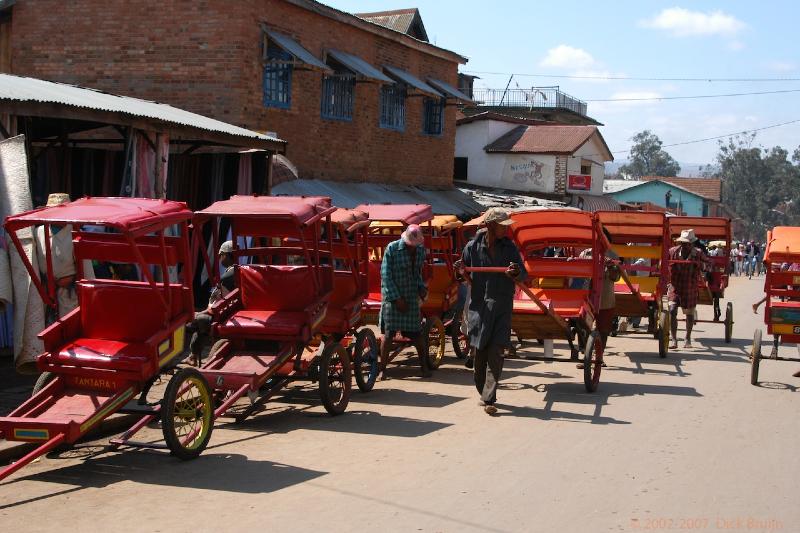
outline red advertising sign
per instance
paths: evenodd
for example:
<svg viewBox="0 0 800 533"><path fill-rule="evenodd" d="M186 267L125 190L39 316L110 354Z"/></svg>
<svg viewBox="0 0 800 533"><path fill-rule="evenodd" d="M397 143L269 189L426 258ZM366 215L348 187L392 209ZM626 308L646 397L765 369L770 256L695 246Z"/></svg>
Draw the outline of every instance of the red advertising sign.
<svg viewBox="0 0 800 533"><path fill-rule="evenodd" d="M587 191L591 189L591 175L568 175L568 189L575 190L583 190Z"/></svg>

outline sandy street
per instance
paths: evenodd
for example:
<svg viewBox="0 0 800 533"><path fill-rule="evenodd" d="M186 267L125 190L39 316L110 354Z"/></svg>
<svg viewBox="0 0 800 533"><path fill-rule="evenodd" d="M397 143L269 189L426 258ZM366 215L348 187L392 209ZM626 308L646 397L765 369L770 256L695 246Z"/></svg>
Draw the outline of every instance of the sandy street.
<svg viewBox="0 0 800 533"><path fill-rule="evenodd" d="M105 452L100 441L43 458L0 485L0 523L3 531L354 531L534 531L563 532L692 530L697 531L800 531L798 425L800 379L791 377L800 363L761 361L761 387L750 386L748 354L755 327L763 327L762 317L754 315L749 306L762 295L763 279L734 278L726 299L734 302L734 343L725 345L722 325L702 324L697 327L697 347L658 358L656 341L645 335L612 338L598 393L587 394L574 363L545 363L519 359L507 360L499 399L501 416L492 419L479 408L470 372L451 356L431 380L419 380L411 366L390 369L391 378L366 396L354 390L347 414L335 419L326 415L311 388L239 425L223 423L216 427L208 450L196 461L183 462L158 452ZM701 318L711 317L710 307L700 308ZM795 346L786 346L783 355L796 354ZM541 350L535 343L519 353Z"/></svg>

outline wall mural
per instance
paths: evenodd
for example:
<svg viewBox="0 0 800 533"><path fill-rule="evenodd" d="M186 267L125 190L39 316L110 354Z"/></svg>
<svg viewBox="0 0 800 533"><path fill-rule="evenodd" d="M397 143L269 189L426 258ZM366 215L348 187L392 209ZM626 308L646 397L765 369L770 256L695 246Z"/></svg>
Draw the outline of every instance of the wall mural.
<svg viewBox="0 0 800 533"><path fill-rule="evenodd" d="M554 192L554 167L529 156L507 156L501 179L502 183L512 189L529 191L550 192Z"/></svg>

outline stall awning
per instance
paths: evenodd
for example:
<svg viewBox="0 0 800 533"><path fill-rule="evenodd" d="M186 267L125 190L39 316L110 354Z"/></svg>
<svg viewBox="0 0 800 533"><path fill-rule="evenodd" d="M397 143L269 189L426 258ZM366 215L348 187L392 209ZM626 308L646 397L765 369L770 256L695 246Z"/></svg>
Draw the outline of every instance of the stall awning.
<svg viewBox="0 0 800 533"><path fill-rule="evenodd" d="M294 57L298 61L307 65L310 67L330 72L332 69L297 42L288 36L270 29L263 28L264 34L279 47Z"/></svg>
<svg viewBox="0 0 800 533"><path fill-rule="evenodd" d="M389 75L391 77L427 95L439 98L443 96L442 94L428 84L404 70L392 66L384 65L384 69Z"/></svg>
<svg viewBox="0 0 800 533"><path fill-rule="evenodd" d="M328 52L328 56L336 61L359 77L383 83L394 83L392 80L377 69L362 59L354 55L339 51L331 48Z"/></svg>
<svg viewBox="0 0 800 533"><path fill-rule="evenodd" d="M429 83L440 92L444 94L447 99L454 99L466 103L473 103L472 99L451 85L438 79L428 78Z"/></svg>

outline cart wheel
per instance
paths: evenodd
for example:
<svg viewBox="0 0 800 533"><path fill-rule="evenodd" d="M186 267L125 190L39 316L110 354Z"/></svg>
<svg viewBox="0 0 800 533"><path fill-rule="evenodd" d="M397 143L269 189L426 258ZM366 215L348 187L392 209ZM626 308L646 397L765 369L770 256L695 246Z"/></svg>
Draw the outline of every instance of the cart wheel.
<svg viewBox="0 0 800 533"><path fill-rule="evenodd" d="M603 345L601 335L595 330L589 335L584 352L583 368L584 374L584 381L587 392L595 392L599 383L603 360Z"/></svg>
<svg viewBox="0 0 800 533"><path fill-rule="evenodd" d="M656 331L658 341L659 357L662 358L666 358L669 349L669 345L671 328L671 320L670 313L666 311L661 311L658 327Z"/></svg>
<svg viewBox="0 0 800 533"><path fill-rule="evenodd" d="M182 368L168 382L162 402L161 418L163 435L171 454L183 460L196 458L206 447L210 439L213 428L213 407L209 385L201 373L193 368Z"/></svg>
<svg viewBox="0 0 800 533"><path fill-rule="evenodd" d="M434 370L440 366L443 359L446 346L446 332L442 322L437 315L426 320L426 326L423 330L427 332L428 344L427 342L428 354L429 369Z"/></svg>
<svg viewBox="0 0 800 533"><path fill-rule="evenodd" d="M468 337L462 334L461 329L461 320L455 319L451 325L450 336L454 354L459 359L464 359L467 355L469 351Z"/></svg>
<svg viewBox="0 0 800 533"><path fill-rule="evenodd" d="M56 378L55 374L48 371L44 371L38 378L33 388L31 396L34 396L43 389L51 382Z"/></svg>
<svg viewBox="0 0 800 533"><path fill-rule="evenodd" d="M758 385L758 377L761 355L762 333L762 329L757 329L755 332L753 345L751 351L751 377L750 381L752 385Z"/></svg>
<svg viewBox="0 0 800 533"><path fill-rule="evenodd" d="M328 413L335 416L341 414L346 410L349 400L352 385L351 366L346 350L338 343L330 343L325 346L320 359L319 384L319 391L322 403Z"/></svg>
<svg viewBox="0 0 800 533"><path fill-rule="evenodd" d="M732 302L728 302L726 306L725 321L725 343L731 343L732 339L733 319L733 306Z"/></svg>
<svg viewBox="0 0 800 533"><path fill-rule="evenodd" d="M379 371L379 350L377 341L373 331L369 327L365 327L358 331L354 342L352 346L352 359L356 383L360 391L365 393L371 391L374 385Z"/></svg>

